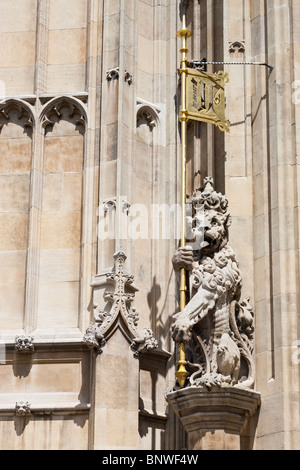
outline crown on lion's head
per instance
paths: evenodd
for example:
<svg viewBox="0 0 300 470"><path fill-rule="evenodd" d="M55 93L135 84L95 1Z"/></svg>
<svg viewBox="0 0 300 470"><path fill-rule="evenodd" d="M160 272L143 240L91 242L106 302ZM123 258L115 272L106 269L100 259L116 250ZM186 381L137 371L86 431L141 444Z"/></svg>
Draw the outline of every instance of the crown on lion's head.
<svg viewBox="0 0 300 470"><path fill-rule="evenodd" d="M214 188L214 181L212 177L206 177L204 180L204 184L203 188L196 190L191 198L190 202L194 205L203 205L205 209L212 209L224 214L227 212L228 206L228 200L226 196L221 193L216 192Z"/></svg>

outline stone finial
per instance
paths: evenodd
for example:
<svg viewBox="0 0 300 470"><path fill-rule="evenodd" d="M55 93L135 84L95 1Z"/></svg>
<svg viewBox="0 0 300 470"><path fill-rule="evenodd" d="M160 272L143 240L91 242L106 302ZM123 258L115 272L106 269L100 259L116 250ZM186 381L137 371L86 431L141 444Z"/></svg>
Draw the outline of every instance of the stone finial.
<svg viewBox="0 0 300 470"><path fill-rule="evenodd" d="M114 266L111 272L106 273L106 283L109 289L105 290L103 297L106 302L105 310L101 309L98 305L94 305L95 313L94 321L89 326L83 338L84 343L91 349L95 349L100 354L106 343L106 336L111 329L117 322L119 317L121 317L123 325L125 324L128 338L131 338L131 348L134 352L134 356L138 357L141 353L159 347L150 328L145 328L139 332L138 329L139 314L136 309L132 304L134 300L137 289L133 284L134 280L133 276L127 273L125 269L126 254L121 250L114 254Z"/></svg>

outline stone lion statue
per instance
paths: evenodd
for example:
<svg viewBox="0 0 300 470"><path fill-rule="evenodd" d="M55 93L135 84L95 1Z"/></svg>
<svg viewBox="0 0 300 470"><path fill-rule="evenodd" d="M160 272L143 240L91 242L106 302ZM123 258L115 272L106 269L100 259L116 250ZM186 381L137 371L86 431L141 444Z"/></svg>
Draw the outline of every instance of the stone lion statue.
<svg viewBox="0 0 300 470"><path fill-rule="evenodd" d="M187 246L177 250L173 258L173 266L177 272L182 268L189 271L190 298L184 310L174 315L172 329L172 337L177 344L184 343L186 347L186 354L190 373L189 384L201 387L211 388L213 386L239 386L252 388L254 383L254 370L252 358L253 348L253 311L249 298L240 303L242 281L239 266L234 252L228 243L228 230L231 220L228 210L228 201L225 196L215 191L212 178L206 178L202 190L196 191L191 200L192 211L188 221L194 238L193 247Z"/></svg>

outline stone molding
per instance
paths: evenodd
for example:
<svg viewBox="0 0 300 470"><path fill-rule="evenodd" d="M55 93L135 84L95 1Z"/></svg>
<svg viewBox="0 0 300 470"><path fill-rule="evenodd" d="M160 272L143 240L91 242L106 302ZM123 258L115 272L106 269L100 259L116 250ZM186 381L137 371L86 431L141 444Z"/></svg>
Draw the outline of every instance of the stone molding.
<svg viewBox="0 0 300 470"><path fill-rule="evenodd" d="M188 434L197 431L208 431L223 430L229 433L241 435L251 417L257 412L261 402L261 396L258 392L248 389L242 389L230 387L219 389L215 387L210 391L199 393L198 387L189 387L184 389L172 392L166 394L166 399L180 420Z"/></svg>
<svg viewBox="0 0 300 470"><path fill-rule="evenodd" d="M44 416L59 415L59 416L63 415L67 416L76 414L88 413L91 407L90 404L79 403L61 404L32 404L26 401L20 401L15 403L15 405L0 405L0 416L10 416L27 417Z"/></svg>

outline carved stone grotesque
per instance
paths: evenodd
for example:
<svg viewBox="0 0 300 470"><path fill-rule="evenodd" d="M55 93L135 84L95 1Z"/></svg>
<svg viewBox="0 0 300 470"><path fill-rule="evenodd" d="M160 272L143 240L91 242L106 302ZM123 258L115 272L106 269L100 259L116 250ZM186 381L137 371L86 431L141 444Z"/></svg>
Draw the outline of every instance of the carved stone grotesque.
<svg viewBox="0 0 300 470"><path fill-rule="evenodd" d="M16 416L18 416L22 417L31 415L30 404L29 402L22 402L22 401L16 403Z"/></svg>
<svg viewBox="0 0 300 470"><path fill-rule="evenodd" d="M193 211L189 221L196 241L196 245L193 250L187 246L178 250L173 257L173 264L176 271L183 267L190 271L190 299L184 310L174 315L172 334L174 342L186 344L186 355L190 374L189 385L203 387L209 389L214 386L233 386L247 388L252 388L254 384L254 370L252 356L253 351L254 315L249 298L240 303L242 281L238 263L234 252L228 243L228 228L231 222L227 198L214 190L214 184L212 178L206 178L204 182L204 188L193 195L191 202Z"/></svg>
<svg viewBox="0 0 300 470"><path fill-rule="evenodd" d="M102 348L105 346L106 342L102 333L101 332L100 326L96 323L91 323L87 329L85 334L83 338L83 341L89 349L94 350L92 349L96 350L98 354L102 352Z"/></svg>
<svg viewBox="0 0 300 470"><path fill-rule="evenodd" d="M16 336L15 339L15 349L17 352L24 353L30 353L34 351L34 343L33 345L34 338L31 336L22 335L20 336Z"/></svg>
<svg viewBox="0 0 300 470"><path fill-rule="evenodd" d="M137 337L133 339L133 341L131 345L131 348L134 352L134 356L137 357L143 352L148 351L150 351L157 348L158 346L157 340L154 337L153 333L151 329L147 327L144 327L140 332Z"/></svg>

